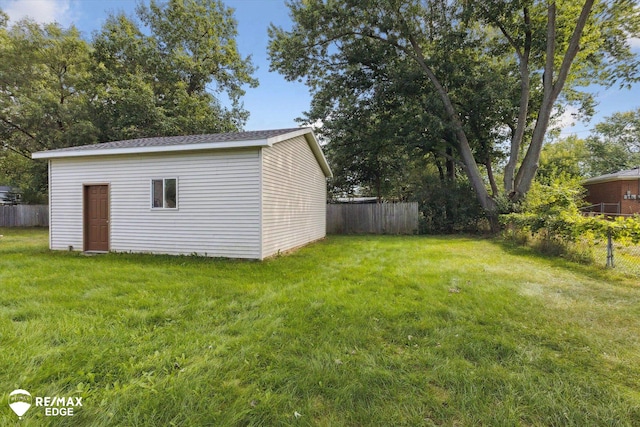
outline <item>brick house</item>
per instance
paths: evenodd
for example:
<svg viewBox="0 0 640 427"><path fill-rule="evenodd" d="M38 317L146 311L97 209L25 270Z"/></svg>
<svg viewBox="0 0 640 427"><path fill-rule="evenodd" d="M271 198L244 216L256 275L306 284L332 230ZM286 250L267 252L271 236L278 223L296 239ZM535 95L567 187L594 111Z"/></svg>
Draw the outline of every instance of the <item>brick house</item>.
<svg viewBox="0 0 640 427"><path fill-rule="evenodd" d="M590 178L583 182L583 186L587 189L586 201L592 205L590 211L615 214L640 214L640 168L633 168L635 169L626 170Z"/></svg>

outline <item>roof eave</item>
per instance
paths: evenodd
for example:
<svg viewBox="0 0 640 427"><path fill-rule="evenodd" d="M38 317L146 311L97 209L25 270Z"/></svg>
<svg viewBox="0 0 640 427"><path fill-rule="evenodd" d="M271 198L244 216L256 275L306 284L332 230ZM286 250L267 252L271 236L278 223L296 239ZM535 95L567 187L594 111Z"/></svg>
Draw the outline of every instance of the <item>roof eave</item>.
<svg viewBox="0 0 640 427"><path fill-rule="evenodd" d="M258 140L234 141L177 145L138 147L132 147L101 149L70 151L43 151L32 153L32 159L48 159L59 158L82 157L111 155L132 154L162 153L165 152L183 152L190 151L230 149L237 148L265 147L269 145L267 138Z"/></svg>
<svg viewBox="0 0 640 427"><path fill-rule="evenodd" d="M583 185L611 182L614 181L629 181L640 180L640 175L636 176L618 176L600 177L596 177L588 179L583 181Z"/></svg>
<svg viewBox="0 0 640 427"><path fill-rule="evenodd" d="M311 131L305 135L305 138L309 144L319 164L325 175L325 177L329 178L333 177L333 175L327 160L323 152L321 147L314 134Z"/></svg>
<svg viewBox="0 0 640 427"><path fill-rule="evenodd" d="M294 131L281 134L271 137L266 140L269 146L271 146L276 143L280 142L300 136L312 133L311 128L301 128Z"/></svg>

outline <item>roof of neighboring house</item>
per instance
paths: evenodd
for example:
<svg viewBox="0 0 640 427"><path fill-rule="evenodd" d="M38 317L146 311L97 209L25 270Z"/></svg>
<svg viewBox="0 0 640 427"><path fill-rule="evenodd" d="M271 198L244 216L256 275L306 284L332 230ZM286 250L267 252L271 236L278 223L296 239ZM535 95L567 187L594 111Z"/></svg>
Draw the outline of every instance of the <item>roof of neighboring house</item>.
<svg viewBox="0 0 640 427"><path fill-rule="evenodd" d="M331 171L318 141L311 128L288 128L282 129L197 135L143 138L94 144L36 152L31 155L35 159L45 159L107 155L152 153L236 148L256 147L267 147L279 142L299 136L304 136L317 159L319 164L326 176L332 176Z"/></svg>
<svg viewBox="0 0 640 427"><path fill-rule="evenodd" d="M628 180L633 180L640 179L640 167L638 167L633 169L625 170L613 173L590 178L584 181L583 184L593 184L613 181Z"/></svg>
<svg viewBox="0 0 640 427"><path fill-rule="evenodd" d="M334 200L338 203L364 204L367 203L375 203L379 200L378 199L377 197L339 197Z"/></svg>

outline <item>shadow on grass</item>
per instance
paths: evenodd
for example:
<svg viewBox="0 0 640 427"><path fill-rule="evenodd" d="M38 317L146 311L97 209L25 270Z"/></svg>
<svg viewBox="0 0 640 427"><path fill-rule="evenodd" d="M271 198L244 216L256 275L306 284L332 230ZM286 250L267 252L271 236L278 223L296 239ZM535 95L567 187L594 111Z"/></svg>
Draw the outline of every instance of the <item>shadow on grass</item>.
<svg viewBox="0 0 640 427"><path fill-rule="evenodd" d="M638 281L626 276L623 271L612 270L593 264L584 264L561 257L542 253L532 248L495 236L484 234L463 234L449 235L374 235L370 234L350 235L329 234L326 238L309 245L262 261L213 257L199 255L167 255L144 253L116 252L96 256L96 259L108 262L124 262L145 265L190 266L200 267L207 266L217 266L221 268L248 268L253 271L252 266L268 265L284 269L292 267L292 263L299 268L308 267L307 263L302 261L307 251L320 246L327 257L343 255L351 249L356 249L364 242L378 243L382 241L391 242L423 241L428 244L436 244L446 242L459 242L486 241L491 242L509 254L539 261L549 266L563 269L595 280L627 284L632 280L634 284ZM85 258L80 252L52 251L46 248L47 228L38 227L20 228L8 228L0 227L0 235L5 235L0 240L0 255L27 254L42 257L42 261L66 259L80 259ZM334 248L335 244L339 245L339 251Z"/></svg>
<svg viewBox="0 0 640 427"><path fill-rule="evenodd" d="M592 279L610 282L615 282L619 284L628 284L631 278L620 272L591 263L581 263L567 259L559 256L541 253L533 248L512 242L498 237L491 239L506 252L512 255L526 257L540 261L552 267L561 268L570 272L588 277Z"/></svg>

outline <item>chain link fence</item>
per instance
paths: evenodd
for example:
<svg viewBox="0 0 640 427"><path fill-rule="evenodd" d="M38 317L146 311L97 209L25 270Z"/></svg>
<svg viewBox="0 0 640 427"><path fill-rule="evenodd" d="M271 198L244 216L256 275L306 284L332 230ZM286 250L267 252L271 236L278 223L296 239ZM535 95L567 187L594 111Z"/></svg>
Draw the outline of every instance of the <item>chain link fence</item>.
<svg viewBox="0 0 640 427"><path fill-rule="evenodd" d="M622 274L627 274L640 277L640 245L628 244L616 241L609 236L607 239L595 245L593 253L596 264L616 270ZM580 209L584 215L601 215L610 219L617 217L629 217L633 215L620 214L621 208L620 203L598 203Z"/></svg>
<svg viewBox="0 0 640 427"><path fill-rule="evenodd" d="M610 268L619 273L624 275L628 275L640 278L640 245L629 244L618 242L611 238L601 242L594 247L595 262L603 267Z"/></svg>

